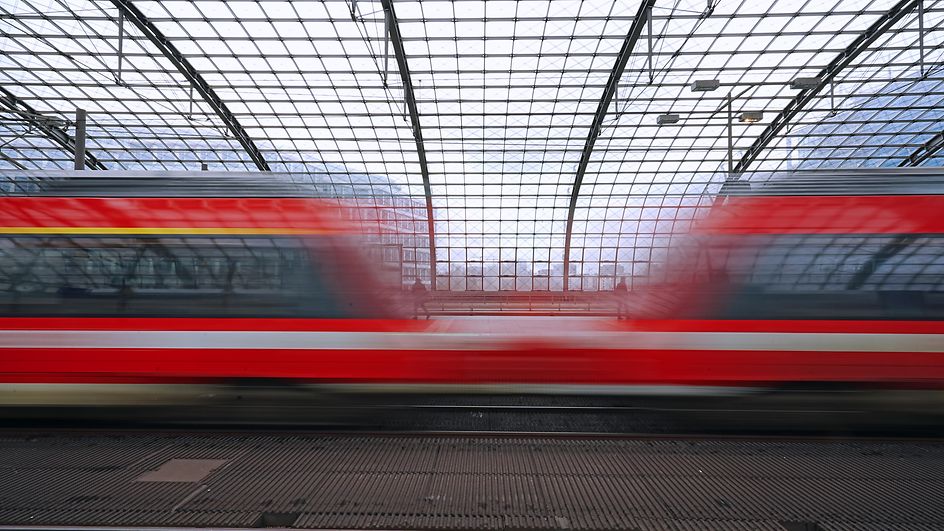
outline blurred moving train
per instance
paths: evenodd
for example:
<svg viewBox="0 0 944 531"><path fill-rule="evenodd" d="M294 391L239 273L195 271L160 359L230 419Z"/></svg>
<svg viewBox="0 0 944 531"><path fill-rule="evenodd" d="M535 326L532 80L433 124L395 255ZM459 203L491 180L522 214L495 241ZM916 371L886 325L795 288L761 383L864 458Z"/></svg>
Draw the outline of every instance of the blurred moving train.
<svg viewBox="0 0 944 531"><path fill-rule="evenodd" d="M193 404L227 395L219 389L245 388L255 383L349 392L542 393L684 397L734 396L781 391L793 396L825 391L884 392L878 406L938 413L944 393L944 176L922 173L853 172L795 175L724 192L706 217L671 250L666 264L629 295L632 320L516 318L415 321L397 312L396 293L379 284L359 253L357 229L341 221L336 203L253 186L168 186L149 181L72 178L50 183L38 193L0 197L0 406Z"/></svg>

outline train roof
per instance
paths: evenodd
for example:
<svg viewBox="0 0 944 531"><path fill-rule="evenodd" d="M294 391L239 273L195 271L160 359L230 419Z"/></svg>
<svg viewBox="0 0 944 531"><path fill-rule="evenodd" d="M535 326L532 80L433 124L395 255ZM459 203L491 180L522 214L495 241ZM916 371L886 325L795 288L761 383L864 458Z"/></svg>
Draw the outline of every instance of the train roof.
<svg viewBox="0 0 944 531"><path fill-rule="evenodd" d="M876 168L874 169L846 169L808 170L793 172L755 172L741 180L723 183L720 195L837 196L916 195L944 195L944 171L939 168Z"/></svg>
<svg viewBox="0 0 944 531"><path fill-rule="evenodd" d="M326 176L299 173L202 171L198 172L166 171L19 171L6 177L5 186L9 195L76 197L228 197L367 198L378 194L371 185L352 182L332 184ZM754 172L736 181L725 182L719 191L720 195L743 196L795 195L800 196L889 195L944 195L944 172L939 168L877 168L873 169L837 169L788 172Z"/></svg>
<svg viewBox="0 0 944 531"><path fill-rule="evenodd" d="M329 183L316 181L310 175L268 172L209 172L151 171L144 172L100 171L71 172L67 171L48 172L18 172L15 181L8 181L9 194L18 196L91 197L207 197L226 198L249 197L335 198L352 197L355 189L348 182L343 188L346 192L339 192L338 188Z"/></svg>

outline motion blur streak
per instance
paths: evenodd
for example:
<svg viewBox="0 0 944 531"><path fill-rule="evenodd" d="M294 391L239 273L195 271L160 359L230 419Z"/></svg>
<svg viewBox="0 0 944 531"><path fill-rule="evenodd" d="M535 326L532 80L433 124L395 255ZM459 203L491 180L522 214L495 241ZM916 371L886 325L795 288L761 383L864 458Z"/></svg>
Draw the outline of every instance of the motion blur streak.
<svg viewBox="0 0 944 531"><path fill-rule="evenodd" d="M0 349L45 349L64 348L109 349L195 349L348 350L502 350L516 344L526 344L537 339L527 334L441 333L432 329L428 332L203 332L49 331L0 331ZM770 350L853 352L944 352L944 334L882 334L865 331L859 334L847 333L798 333L652 332L564 333L550 331L540 339L557 348L578 350L601 349L638 350Z"/></svg>
<svg viewBox="0 0 944 531"><path fill-rule="evenodd" d="M38 197L0 197L0 405L202 404L205 397L232 396L242 400L246 389L261 387L277 402L290 392L320 390L348 393L540 393L669 396L697 405L701 397L782 394L828 409L855 393L877 397L882 407L923 409L939 413L944 391L944 199L942 183L931 180L900 191L887 182L837 186L829 175L817 177L831 182L829 195L817 196L786 181L764 183L734 195L724 193L689 233L675 235L664 257L654 257L646 275L630 279L631 289L585 295L613 314L565 318L541 316L417 320L433 300L449 300L456 293L429 291L423 283L383 269L363 252L377 236L363 219L377 219L369 206L296 196L246 184L194 197L163 196L125 182L120 192L73 183L64 197L52 182ZM908 405L884 399L902 391L910 393Z"/></svg>

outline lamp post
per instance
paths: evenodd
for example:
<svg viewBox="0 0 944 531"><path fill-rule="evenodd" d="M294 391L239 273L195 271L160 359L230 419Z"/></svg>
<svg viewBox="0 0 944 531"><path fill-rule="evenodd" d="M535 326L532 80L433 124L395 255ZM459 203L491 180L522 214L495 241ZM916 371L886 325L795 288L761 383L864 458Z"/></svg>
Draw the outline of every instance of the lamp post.
<svg viewBox="0 0 944 531"><path fill-rule="evenodd" d="M727 153L728 165L727 180L732 180L733 172L733 97L731 92L729 91L726 98L727 106Z"/></svg>
<svg viewBox="0 0 944 531"><path fill-rule="evenodd" d="M73 152L74 158L74 169L80 171L85 169L86 133L86 119L87 115L86 110L77 108L76 110L75 129Z"/></svg>
<svg viewBox="0 0 944 531"><path fill-rule="evenodd" d="M736 96L729 90L724 102L713 112L709 115L708 119L713 117L724 108L727 115L727 180L734 180L733 131L734 118L733 113L733 101L755 86L750 84ZM691 85L691 91L696 92L711 92L718 89L721 84L719 79L704 79L702 80L694 80ZM763 119L763 111L742 111L738 118L740 123L757 123ZM657 125L669 125L678 123L680 119L678 114L663 114L657 116Z"/></svg>

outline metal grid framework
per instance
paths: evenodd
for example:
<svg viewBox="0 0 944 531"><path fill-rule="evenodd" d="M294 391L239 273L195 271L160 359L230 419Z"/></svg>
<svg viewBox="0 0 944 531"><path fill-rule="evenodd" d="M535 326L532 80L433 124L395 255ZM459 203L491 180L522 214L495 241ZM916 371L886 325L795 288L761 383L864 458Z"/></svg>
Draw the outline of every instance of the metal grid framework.
<svg viewBox="0 0 944 531"><path fill-rule="evenodd" d="M66 169L74 163L67 147L76 107L89 111L87 157L112 170L257 170L306 173L348 195L383 200L409 213L401 218L412 236L400 242L410 272L444 290L606 290L662 261L672 233L687 226L727 179L745 172L809 168L941 165L944 142L944 0L452 0L276 0L186 1L0 0L0 88L0 169ZM694 80L719 80L716 91L693 92ZM764 112L757 123L737 121L743 110ZM820 77L813 88L792 88L793 79ZM676 123L657 123L662 114L679 115Z"/></svg>

